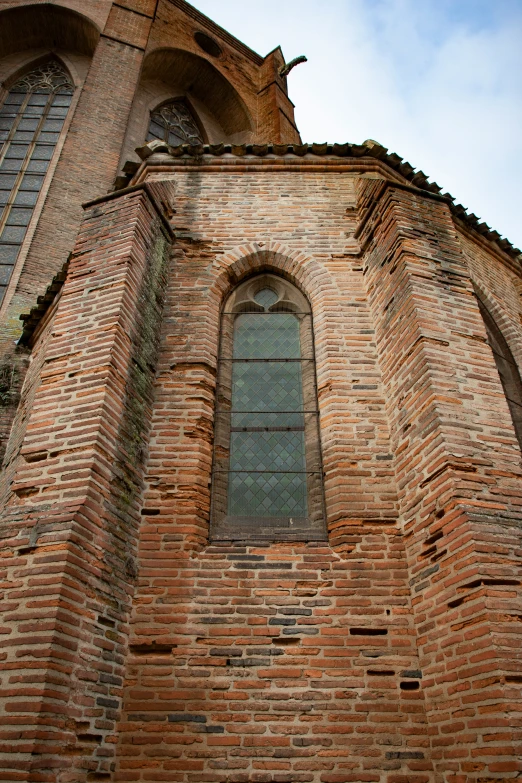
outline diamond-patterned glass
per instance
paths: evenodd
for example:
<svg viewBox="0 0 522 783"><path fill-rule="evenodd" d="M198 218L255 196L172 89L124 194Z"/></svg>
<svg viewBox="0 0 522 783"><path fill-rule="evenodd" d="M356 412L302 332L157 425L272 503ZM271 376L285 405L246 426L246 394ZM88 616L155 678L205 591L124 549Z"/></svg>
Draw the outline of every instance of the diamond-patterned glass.
<svg viewBox="0 0 522 783"><path fill-rule="evenodd" d="M231 419L234 430L230 433L230 454L228 492L228 512L230 516L277 517L307 517L307 490L305 453L301 354L299 324L297 317L288 313L266 313L266 308L277 302L277 294L267 286L254 296L256 303L264 307L265 312L240 314L235 318L232 375ZM241 426L242 431L234 431Z"/></svg>
<svg viewBox="0 0 522 783"><path fill-rule="evenodd" d="M260 362L258 363L234 362L233 366L232 385L233 390L232 407L233 411L298 411L302 409L301 363Z"/></svg>
<svg viewBox="0 0 522 783"><path fill-rule="evenodd" d="M254 295L254 301L258 304L262 306L267 310L271 306L277 302L278 298L277 294L270 288L263 288Z"/></svg>
<svg viewBox="0 0 522 783"><path fill-rule="evenodd" d="M235 429L244 428L279 429L296 428L300 428L303 423L303 414L301 410L295 412L286 410L278 412L267 410L249 411L247 412L235 411L231 413L230 418L231 427Z"/></svg>
<svg viewBox="0 0 522 783"><path fill-rule="evenodd" d="M304 431L297 431L231 432L231 450L230 469L245 471L299 471L303 469L304 461Z"/></svg>
<svg viewBox="0 0 522 783"><path fill-rule="evenodd" d="M292 473L272 474L231 472L229 479L229 515L234 516L267 517L307 517L307 508L306 482L302 473Z"/></svg>
<svg viewBox="0 0 522 783"><path fill-rule="evenodd" d="M235 321L234 338L234 359L247 358L280 359L284 358L297 359L301 357L299 334L299 323L295 315L287 313L248 313L237 316Z"/></svg>

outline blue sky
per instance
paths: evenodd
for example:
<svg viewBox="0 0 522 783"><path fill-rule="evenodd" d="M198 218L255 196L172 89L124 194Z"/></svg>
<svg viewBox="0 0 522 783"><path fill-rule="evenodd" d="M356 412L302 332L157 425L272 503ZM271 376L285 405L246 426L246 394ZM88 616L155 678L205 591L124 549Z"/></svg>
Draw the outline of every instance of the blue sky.
<svg viewBox="0 0 522 783"><path fill-rule="evenodd" d="M296 118L304 142L359 142L372 137L410 162L517 246L522 247L521 199L522 155L522 0L255 0L194 0L193 5L263 56L280 44L287 60L304 53L309 62L295 68L289 77L289 94L296 105Z"/></svg>

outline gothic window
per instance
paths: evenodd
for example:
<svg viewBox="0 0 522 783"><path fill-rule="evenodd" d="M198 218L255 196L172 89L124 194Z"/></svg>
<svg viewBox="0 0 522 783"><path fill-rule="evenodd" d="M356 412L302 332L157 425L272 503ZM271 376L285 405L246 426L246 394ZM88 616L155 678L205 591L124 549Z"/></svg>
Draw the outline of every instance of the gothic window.
<svg viewBox="0 0 522 783"><path fill-rule="evenodd" d="M304 296L286 281L273 275L263 274L239 286L229 298L222 316L217 399L211 518L211 537L216 540L325 540L325 528L311 316L310 308Z"/></svg>
<svg viewBox="0 0 522 783"><path fill-rule="evenodd" d="M482 301L478 299L480 309L486 328L488 340L492 351L511 415L519 443L522 449L522 382L517 364L509 347L500 329Z"/></svg>
<svg viewBox="0 0 522 783"><path fill-rule="evenodd" d="M174 100L157 108L151 115L147 141L158 139L165 141L174 146L185 144L196 145L203 143L203 138L194 118L184 100Z"/></svg>
<svg viewBox="0 0 522 783"><path fill-rule="evenodd" d="M57 61L49 61L22 77L10 90L0 110L0 302L3 297L40 192L45 175L50 163L72 99L73 87L67 74Z"/></svg>

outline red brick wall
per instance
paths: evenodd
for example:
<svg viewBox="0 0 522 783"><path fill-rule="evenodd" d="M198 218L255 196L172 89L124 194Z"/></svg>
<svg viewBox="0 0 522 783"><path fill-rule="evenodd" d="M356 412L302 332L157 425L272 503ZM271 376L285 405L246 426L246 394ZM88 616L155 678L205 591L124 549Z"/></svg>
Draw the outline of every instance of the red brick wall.
<svg viewBox="0 0 522 783"><path fill-rule="evenodd" d="M130 116L146 109L135 96L145 50L177 46L202 56L192 36L201 27L221 42L225 54L215 67L230 80L250 111L258 141L298 141L291 106L277 71L282 61L278 49L263 60L182 2L125 1L116 5L96 1L90 11L104 30L92 59L0 340L11 352L19 313L26 310L75 248L61 297L34 351L8 447L3 481L1 670L4 779L62 783L106 780L193 783L479 783L516 778L520 773L521 455L472 287L479 287L519 361L522 357L519 270L514 261L454 222L447 202L408 186L386 184L391 169L371 158L152 156L140 177L150 183L89 205L77 237L82 202L107 192L115 176ZM313 312L329 544L217 545L208 541L214 403L220 306L235 284L255 272L267 270L287 277L307 295ZM19 67L12 55L0 68Z"/></svg>
<svg viewBox="0 0 522 783"><path fill-rule="evenodd" d="M404 545L398 524L392 457L373 331L357 244L353 239L355 195L353 178L336 174L260 171L237 173L217 170L203 174L179 171L172 175L175 192L173 226L178 236L169 281L150 445L150 459L140 538L140 575L135 599L116 780L241 781L381 780L383 773L420 781L430 780L421 678L412 625ZM214 394L220 305L234 283L252 272L268 269L289 277L307 294L313 307L327 508L331 546L208 547L208 516Z"/></svg>
<svg viewBox="0 0 522 783"><path fill-rule="evenodd" d="M368 247L365 262L365 275L376 326L377 343L389 407L399 494L410 573L412 600L435 771L441 780L456 781L505 779L520 772L520 734L515 730L521 706L519 698L521 660L519 621L521 589L519 563L521 496L520 489L521 457L505 399L474 294L469 270L447 206L438 199L419 197L409 189L387 188L360 238Z"/></svg>
<svg viewBox="0 0 522 783"><path fill-rule="evenodd" d="M134 189L89 207L55 318L32 369L10 453L13 479L6 516L7 606L5 632L6 739L18 750L9 773L24 781L44 767L48 780L178 781L182 783L344 783L349 781L481 783L517 775L520 650L520 455L473 291L468 263L445 201L376 178L382 164L314 158L174 158L153 155L144 171L170 218L176 240L163 278L157 248L163 223L147 193ZM313 312L329 545L293 544L234 546L208 544L214 398L220 305L235 284L250 274L266 270L286 276L308 296ZM497 275L514 282L512 268ZM491 253L490 263L508 263Z"/></svg>
<svg viewBox="0 0 522 783"><path fill-rule="evenodd" d="M16 427L26 431L21 449L16 453L16 435L8 455L12 465L10 497L3 520L3 623L1 636L4 758L5 779L60 781L106 780L109 776L120 700L130 598L136 573L135 556L140 497L148 431L168 235L149 195L142 190L93 206L86 214L56 313L35 351L35 358L24 389L24 407Z"/></svg>

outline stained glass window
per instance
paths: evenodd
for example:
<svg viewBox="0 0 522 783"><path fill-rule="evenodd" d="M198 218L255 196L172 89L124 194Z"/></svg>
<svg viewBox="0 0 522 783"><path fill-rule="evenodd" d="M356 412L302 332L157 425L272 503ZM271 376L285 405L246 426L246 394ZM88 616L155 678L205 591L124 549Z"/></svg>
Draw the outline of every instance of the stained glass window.
<svg viewBox="0 0 522 783"><path fill-rule="evenodd" d="M196 145L203 143L203 138L194 118L184 100L175 100L163 105L152 112L151 116L147 141L155 139L163 140L174 146L185 144Z"/></svg>
<svg viewBox="0 0 522 783"><path fill-rule="evenodd" d="M57 61L49 61L19 79L9 91L0 111L0 302L3 297L35 207L46 172L49 166L72 99L73 87L67 74Z"/></svg>
<svg viewBox="0 0 522 783"><path fill-rule="evenodd" d="M212 535L214 539L312 540L324 538L324 517L322 499L322 483L310 310L305 298L285 281L271 275L264 275L240 287L231 298L223 315L213 480Z"/></svg>

